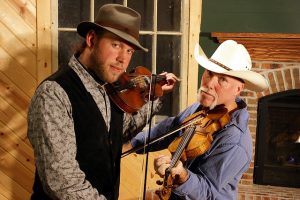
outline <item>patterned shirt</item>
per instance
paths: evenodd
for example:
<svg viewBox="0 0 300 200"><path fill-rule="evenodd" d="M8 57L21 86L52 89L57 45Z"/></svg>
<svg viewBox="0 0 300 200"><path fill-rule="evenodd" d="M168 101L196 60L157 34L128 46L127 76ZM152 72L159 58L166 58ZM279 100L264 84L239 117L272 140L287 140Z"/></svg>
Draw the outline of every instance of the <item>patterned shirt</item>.
<svg viewBox="0 0 300 200"><path fill-rule="evenodd" d="M53 199L68 199L77 200L81 199L90 200L105 200L106 198L97 191L85 178L84 172L80 170L79 165L76 159L76 154L77 150L74 123L72 116L72 107L67 94L57 82L46 80L39 85L33 97L29 108L28 117L28 136L34 150L35 160L38 173L43 184L45 192ZM98 107L105 121L108 130L110 129L111 111L109 98L103 86L96 81L87 71L73 55L70 60L69 65L76 73L79 77L87 90L92 96ZM150 103L147 103L135 114L124 113L123 133L123 137L125 141L131 138L144 127L147 121L147 110ZM154 102L154 114L163 106L159 99Z"/></svg>

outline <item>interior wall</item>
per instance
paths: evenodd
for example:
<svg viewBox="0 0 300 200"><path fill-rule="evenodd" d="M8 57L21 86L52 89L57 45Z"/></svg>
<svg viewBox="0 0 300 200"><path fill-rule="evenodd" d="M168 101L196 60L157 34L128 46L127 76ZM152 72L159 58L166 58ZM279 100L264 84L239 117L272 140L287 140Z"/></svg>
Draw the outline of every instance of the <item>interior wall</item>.
<svg viewBox="0 0 300 200"><path fill-rule="evenodd" d="M219 0L203 0L202 5L202 14L201 27L200 42L208 56L211 56L218 44L216 40L210 37L210 32L216 32L261 33L300 33L300 14L299 10L300 6L300 1L296 0L288 0L284 1L280 0L266 0L262 1L258 0L245 1L237 0L229 0L225 1Z"/></svg>
<svg viewBox="0 0 300 200"><path fill-rule="evenodd" d="M28 199L31 192L34 170L34 162L33 153L27 137L27 121L26 123L27 108L31 97L37 84L37 61L36 20L36 1L27 1L25 5L21 0L2 0L0 6L0 85L0 199L13 199L17 200Z"/></svg>
<svg viewBox="0 0 300 200"><path fill-rule="evenodd" d="M0 200L20 200L29 199L32 189L35 169L33 151L27 136L27 112L30 100L39 82L51 73L51 28L50 7L51 1L21 0L2 0L0 6Z"/></svg>

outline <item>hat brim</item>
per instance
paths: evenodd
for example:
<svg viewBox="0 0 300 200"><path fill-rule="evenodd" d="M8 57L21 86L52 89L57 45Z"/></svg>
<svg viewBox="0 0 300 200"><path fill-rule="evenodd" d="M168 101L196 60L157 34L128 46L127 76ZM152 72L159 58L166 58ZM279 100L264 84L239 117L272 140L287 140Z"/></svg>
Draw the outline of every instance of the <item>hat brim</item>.
<svg viewBox="0 0 300 200"><path fill-rule="evenodd" d="M235 71L231 70L229 71L209 60L202 49L199 44L196 44L194 51L194 56L199 65L208 70L213 72L223 74L241 79L245 82L245 88L255 91L259 92L264 90L268 88L269 85L266 79L260 74L249 70L241 71Z"/></svg>
<svg viewBox="0 0 300 200"><path fill-rule="evenodd" d="M80 36L85 37L88 32L88 31L93 30L91 29L97 30L102 28L107 30L113 33L133 45L138 49L148 52L148 49L143 47L135 38L128 34L117 29L100 25L92 22L81 22L77 27L77 31Z"/></svg>

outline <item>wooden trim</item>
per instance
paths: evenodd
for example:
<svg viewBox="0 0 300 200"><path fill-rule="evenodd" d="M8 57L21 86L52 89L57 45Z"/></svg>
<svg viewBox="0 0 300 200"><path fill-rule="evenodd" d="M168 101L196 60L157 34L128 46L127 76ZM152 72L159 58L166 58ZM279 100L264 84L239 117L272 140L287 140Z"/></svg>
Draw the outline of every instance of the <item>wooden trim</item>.
<svg viewBox="0 0 300 200"><path fill-rule="evenodd" d="M221 43L226 40L230 39L234 40L243 45L247 48L251 56L252 60L264 61L285 62L300 62L300 34L271 33L228 33L212 32L211 36L217 38L219 43Z"/></svg>
<svg viewBox="0 0 300 200"><path fill-rule="evenodd" d="M51 46L51 1L36 1L37 14L37 82L39 83L52 73L52 67Z"/></svg>
<svg viewBox="0 0 300 200"><path fill-rule="evenodd" d="M187 66L182 66L188 68L187 75L187 104L186 104L181 108L186 108L186 106L190 105L196 101L197 100L198 82L199 71L197 62L194 58L194 48L196 43L199 43L200 26L201 24L202 0L189 0L189 30L188 55L188 61Z"/></svg>

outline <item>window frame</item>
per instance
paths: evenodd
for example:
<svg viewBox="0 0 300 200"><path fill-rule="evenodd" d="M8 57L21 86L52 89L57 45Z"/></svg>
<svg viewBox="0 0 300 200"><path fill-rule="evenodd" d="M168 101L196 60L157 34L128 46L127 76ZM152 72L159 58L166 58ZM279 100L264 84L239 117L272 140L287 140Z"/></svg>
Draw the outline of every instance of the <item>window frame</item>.
<svg viewBox="0 0 300 200"><path fill-rule="evenodd" d="M195 44L199 43L199 39L201 20L201 16L202 0L182 0L182 11L181 16L182 20L180 32L164 31L141 31L140 34L152 34L153 41L152 46L152 58L153 64L152 69L154 69L153 73L155 73L156 63L156 43L157 35L181 35L181 52L180 75L178 75L181 80L179 84L180 88L179 93L179 110L181 111L189 105L196 101L197 97L198 83L198 65L194 58L193 52ZM52 0L50 8L46 8L47 4L37 4L37 10L49 11L50 23L51 34L46 36L51 40L50 56L52 64L51 69L48 73L52 73L58 69L58 31L76 31L76 28L58 28L58 0ZM90 20L94 21L94 0L90 0L91 4ZM154 5L158 5L158 0L154 0ZM38 38L42 38L40 33L38 31ZM127 6L127 0L124 0L124 5ZM39 18L39 11L36 17ZM44 15L41 12L40 15Z"/></svg>

